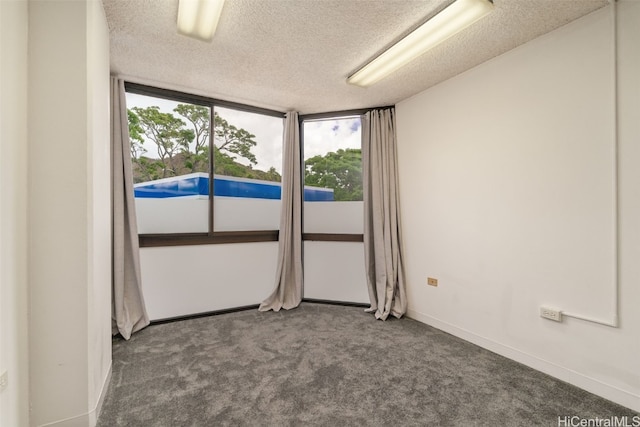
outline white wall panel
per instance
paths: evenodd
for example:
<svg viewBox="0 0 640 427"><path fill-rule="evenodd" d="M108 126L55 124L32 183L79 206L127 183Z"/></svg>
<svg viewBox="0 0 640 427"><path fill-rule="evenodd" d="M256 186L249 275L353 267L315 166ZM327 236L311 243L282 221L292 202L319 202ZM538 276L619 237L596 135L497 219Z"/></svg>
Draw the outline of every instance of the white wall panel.
<svg viewBox="0 0 640 427"><path fill-rule="evenodd" d="M363 243L357 242L331 242L305 241L304 246L304 298L349 302L369 303L366 281Z"/></svg>
<svg viewBox="0 0 640 427"><path fill-rule="evenodd" d="M620 47L619 94L620 170L616 169L616 122L613 5L602 9L398 104L399 168L410 315L497 351L630 407L640 410L640 373L636 356L640 350L640 313L631 301L639 300L638 276L639 238L638 192L640 188L640 166L638 141L638 53L631 46L639 37L640 2L620 1ZM620 244L621 328L615 328L569 318L558 324L538 317L541 304L611 322L615 313L616 246ZM616 173L620 175L620 211L616 212ZM426 286L426 276L439 278L438 288ZM620 215L620 241L616 235L616 215Z"/></svg>
<svg viewBox="0 0 640 427"><path fill-rule="evenodd" d="M278 246L276 242L163 247L141 248L141 259L143 290L148 313L151 319L155 320L257 304L263 301L273 290L275 283L276 261Z"/></svg>
<svg viewBox="0 0 640 427"><path fill-rule="evenodd" d="M27 190L28 172L27 168L28 124L27 104L28 84L28 2L24 1L0 2L0 108L0 373L7 373L8 383L0 393L0 426L25 426L29 424L28 367L28 326L27 307L28 303L27 280Z"/></svg>
<svg viewBox="0 0 640 427"><path fill-rule="evenodd" d="M100 397L105 389L111 358L110 309L110 216L109 119L108 26L100 2L37 1L29 2L28 43L28 234L29 342L29 398L31 425L95 425Z"/></svg>

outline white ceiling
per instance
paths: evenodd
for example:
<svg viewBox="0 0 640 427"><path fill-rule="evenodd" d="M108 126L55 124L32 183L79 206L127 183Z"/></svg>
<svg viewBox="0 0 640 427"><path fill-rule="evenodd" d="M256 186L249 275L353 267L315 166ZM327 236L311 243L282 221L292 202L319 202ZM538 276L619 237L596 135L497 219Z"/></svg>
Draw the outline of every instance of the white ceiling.
<svg viewBox="0 0 640 427"><path fill-rule="evenodd" d="M389 77L368 88L347 85L346 78L378 53L421 23L451 0L226 0L214 39L209 43L179 35L176 29L178 0L103 0L110 31L111 55L111 71L133 81L282 111L296 110L303 114L390 105L411 96L608 4L610 0L494 0L495 8L492 13Z"/></svg>

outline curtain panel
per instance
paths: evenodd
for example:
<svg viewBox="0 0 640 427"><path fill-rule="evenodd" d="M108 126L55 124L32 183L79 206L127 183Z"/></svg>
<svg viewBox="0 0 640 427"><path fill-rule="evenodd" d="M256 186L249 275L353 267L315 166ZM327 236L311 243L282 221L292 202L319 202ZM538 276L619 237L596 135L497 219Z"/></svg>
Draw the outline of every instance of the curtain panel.
<svg viewBox="0 0 640 427"><path fill-rule="evenodd" d="M386 320L389 315L399 318L406 313L407 305L403 266L397 169L395 108L372 110L366 113L363 126L363 170L365 263L368 289L371 306L367 311L373 313L377 319Z"/></svg>
<svg viewBox="0 0 640 427"><path fill-rule="evenodd" d="M283 147L282 200L279 234L279 245L275 288L272 293L259 307L260 311L287 309L295 308L301 303L303 287L301 215L302 201L300 144L298 112L288 112L285 118Z"/></svg>
<svg viewBox="0 0 640 427"><path fill-rule="evenodd" d="M111 81L111 137L112 159L112 228L113 232L112 263L112 334L120 333L127 341L133 333L147 326L149 322L142 293L138 238L130 153L130 145L124 81L112 76Z"/></svg>

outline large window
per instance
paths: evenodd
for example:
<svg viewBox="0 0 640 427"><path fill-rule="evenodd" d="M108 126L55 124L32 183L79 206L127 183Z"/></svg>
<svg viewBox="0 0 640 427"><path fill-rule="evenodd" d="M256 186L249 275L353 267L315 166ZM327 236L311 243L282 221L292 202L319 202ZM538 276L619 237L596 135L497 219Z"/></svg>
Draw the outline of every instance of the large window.
<svg viewBox="0 0 640 427"><path fill-rule="evenodd" d="M210 108L206 107L135 94L127 94L128 117L131 146L132 171L139 233L169 233L208 232L209 223L208 218L208 182L210 166L209 153Z"/></svg>
<svg viewBox="0 0 640 427"><path fill-rule="evenodd" d="M279 229L280 215L283 119L254 113L249 113L217 106L214 110L215 123L214 142L215 186L214 197L214 227L216 231L250 230L275 230Z"/></svg>
<svg viewBox="0 0 640 427"><path fill-rule="evenodd" d="M361 116L355 116L314 119L304 119L302 124L304 163L304 233L317 235L324 234L361 235L363 231L363 196L361 147L362 143L361 128Z"/></svg>
<svg viewBox="0 0 640 427"><path fill-rule="evenodd" d="M217 101L138 85L129 85L127 87L127 101L131 148L132 171L139 231L141 235L173 235L176 243L188 243L185 236L196 238L195 242L216 242L216 236L228 236L236 232L253 232L277 230L279 225L283 114L275 112L226 103L220 106ZM277 235L274 231L267 240Z"/></svg>

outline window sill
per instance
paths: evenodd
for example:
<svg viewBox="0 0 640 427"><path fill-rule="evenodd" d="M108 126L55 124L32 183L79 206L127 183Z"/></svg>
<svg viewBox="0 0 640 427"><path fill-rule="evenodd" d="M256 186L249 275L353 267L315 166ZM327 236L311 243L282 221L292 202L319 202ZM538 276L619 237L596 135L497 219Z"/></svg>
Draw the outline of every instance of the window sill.
<svg viewBox="0 0 640 427"><path fill-rule="evenodd" d="M155 234L139 234L139 247L149 247L180 246L218 244L243 243L270 242L277 242L279 237L279 230L262 230L258 231L237 231L215 232L211 234L205 233L177 233ZM363 234L315 233L303 233L302 238L303 241L347 242L363 242Z"/></svg>
<svg viewBox="0 0 640 427"><path fill-rule="evenodd" d="M221 244L238 243L271 242L278 241L279 230L266 230L264 231L237 231L206 233L179 233L157 234L139 234L139 247L145 247L181 246L196 245Z"/></svg>

